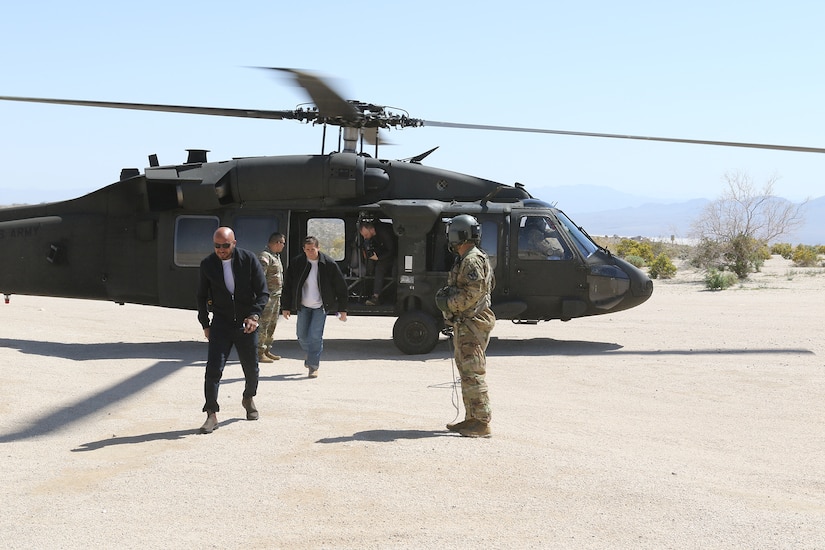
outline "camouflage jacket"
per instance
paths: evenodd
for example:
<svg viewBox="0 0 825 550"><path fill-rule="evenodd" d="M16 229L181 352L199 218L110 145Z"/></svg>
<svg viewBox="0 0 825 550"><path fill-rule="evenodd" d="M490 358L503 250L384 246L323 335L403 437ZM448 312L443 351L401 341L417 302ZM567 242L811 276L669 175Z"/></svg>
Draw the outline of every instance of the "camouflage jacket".
<svg viewBox="0 0 825 550"><path fill-rule="evenodd" d="M490 296L495 284L491 267L486 253L477 247L472 247L464 256L459 258L449 274L448 279L448 286L453 290L447 300L447 308L459 318L469 319L480 317L488 318L493 316L490 306Z"/></svg>
<svg viewBox="0 0 825 550"><path fill-rule="evenodd" d="M564 250L561 245L559 239L551 236L547 236L539 230L531 229L528 234L528 242L530 247L533 252L543 257L556 257L560 258L564 256Z"/></svg>
<svg viewBox="0 0 825 550"><path fill-rule="evenodd" d="M278 296L282 294L283 280L283 266L279 255L273 253L267 248L262 251L258 257L263 268L268 286L271 296Z"/></svg>

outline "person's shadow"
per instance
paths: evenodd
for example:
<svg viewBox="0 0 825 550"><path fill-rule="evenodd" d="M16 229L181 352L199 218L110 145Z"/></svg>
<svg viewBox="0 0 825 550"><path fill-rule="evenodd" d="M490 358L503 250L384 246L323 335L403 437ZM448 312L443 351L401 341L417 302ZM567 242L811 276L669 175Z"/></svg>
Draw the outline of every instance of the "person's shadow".
<svg viewBox="0 0 825 550"><path fill-rule="evenodd" d="M92 451L111 446L137 444L155 441L176 441L192 435L201 435L199 428L165 432L161 432L131 436L118 437L114 436L109 438L93 442L85 443L72 450L72 452L79 452ZM245 420L241 418L232 418L227 420L221 421L216 429L220 429L234 423Z"/></svg>

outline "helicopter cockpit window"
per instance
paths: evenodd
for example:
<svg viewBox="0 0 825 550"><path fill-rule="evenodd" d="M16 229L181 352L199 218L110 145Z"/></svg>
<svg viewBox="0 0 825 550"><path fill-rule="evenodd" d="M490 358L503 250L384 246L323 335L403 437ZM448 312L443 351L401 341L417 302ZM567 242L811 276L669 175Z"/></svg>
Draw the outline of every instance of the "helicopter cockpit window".
<svg viewBox="0 0 825 550"><path fill-rule="evenodd" d="M572 259L572 253L567 244L558 232L555 222L545 216L522 216L519 221L518 242L518 259L553 260L567 260Z"/></svg>
<svg viewBox="0 0 825 550"><path fill-rule="evenodd" d="M567 233L573 243L574 243L584 258L588 257L598 249L598 246L584 233L562 212L557 212L557 216L562 225L563 230Z"/></svg>
<svg viewBox="0 0 825 550"><path fill-rule="evenodd" d="M346 239L346 227L343 219L335 218L312 218L307 221L307 235L315 236L319 241L321 251L331 257L336 261L341 261L345 259Z"/></svg>
<svg viewBox="0 0 825 550"><path fill-rule="evenodd" d="M174 262L177 267L198 267L201 261L214 250L213 239L213 234L219 226L219 219L214 216L181 216L176 219L175 224L174 247Z"/></svg>

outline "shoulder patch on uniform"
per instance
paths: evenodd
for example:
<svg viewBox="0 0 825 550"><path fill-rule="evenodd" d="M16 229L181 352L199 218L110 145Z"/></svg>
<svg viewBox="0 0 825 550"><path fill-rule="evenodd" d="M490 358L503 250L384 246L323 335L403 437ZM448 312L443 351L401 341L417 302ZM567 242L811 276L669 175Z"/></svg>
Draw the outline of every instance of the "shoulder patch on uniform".
<svg viewBox="0 0 825 550"><path fill-rule="evenodd" d="M467 278L472 281L478 280L479 278L478 270L474 269L467 274Z"/></svg>

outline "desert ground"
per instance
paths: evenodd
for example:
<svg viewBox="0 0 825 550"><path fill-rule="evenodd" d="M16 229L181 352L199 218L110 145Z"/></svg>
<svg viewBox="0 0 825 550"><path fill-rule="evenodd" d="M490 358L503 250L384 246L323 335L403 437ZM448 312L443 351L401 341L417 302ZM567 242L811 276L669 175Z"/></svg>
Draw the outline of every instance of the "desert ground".
<svg viewBox="0 0 825 550"><path fill-rule="evenodd" d="M448 338L427 356L403 356L391 342L391 318L351 317L345 324L329 318L319 379L307 379L292 320L278 322L276 351L285 358L263 366L257 403L262 419L248 422L241 406L242 372L233 355L221 388L220 429L200 435L205 342L194 312L99 302L20 296L0 306L0 445L3 512L0 516L0 545L4 548L633 548L822 549L825 539L825 268L796 268L776 256L745 283L723 291L705 291L700 274L682 266L675 279L655 282L654 296L641 307L611 315L528 326L499 321L488 349L488 380L493 409L492 439L466 439L444 430L459 414Z"/></svg>

